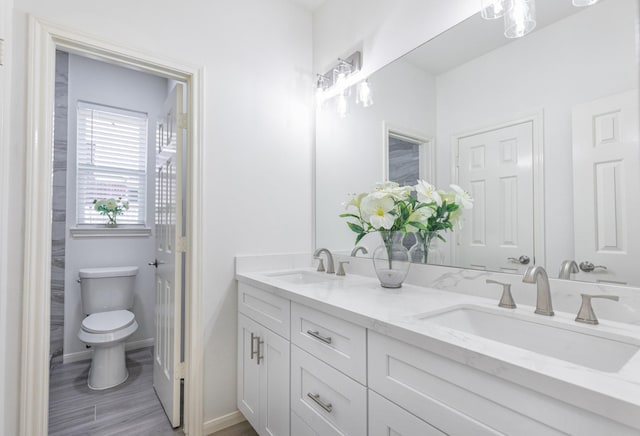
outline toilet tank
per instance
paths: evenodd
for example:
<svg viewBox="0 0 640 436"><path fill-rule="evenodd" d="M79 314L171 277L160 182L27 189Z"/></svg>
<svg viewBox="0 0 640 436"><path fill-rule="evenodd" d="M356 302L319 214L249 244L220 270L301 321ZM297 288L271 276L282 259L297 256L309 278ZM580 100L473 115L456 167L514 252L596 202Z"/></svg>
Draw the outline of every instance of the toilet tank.
<svg viewBox="0 0 640 436"><path fill-rule="evenodd" d="M133 306L134 290L136 276L138 271L138 267L132 266L126 266L124 267L86 268L79 270L79 275L81 287L81 292L82 310L84 314L89 314L114 310L129 309Z"/></svg>

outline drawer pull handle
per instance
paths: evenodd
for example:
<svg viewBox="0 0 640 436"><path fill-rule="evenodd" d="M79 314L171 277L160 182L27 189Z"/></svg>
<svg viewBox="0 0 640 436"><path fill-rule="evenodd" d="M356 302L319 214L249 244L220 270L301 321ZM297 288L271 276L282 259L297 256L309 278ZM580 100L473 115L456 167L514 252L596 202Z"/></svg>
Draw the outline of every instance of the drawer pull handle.
<svg viewBox="0 0 640 436"><path fill-rule="evenodd" d="M251 351L250 355L252 361L257 353L259 353L254 350L254 342L256 339L260 339L256 336L255 336L253 332L251 334Z"/></svg>
<svg viewBox="0 0 640 436"><path fill-rule="evenodd" d="M319 394L313 394L309 392L307 395L310 398L327 412L330 413L332 412L332 404L330 403L326 403L320 399L320 398Z"/></svg>
<svg viewBox="0 0 640 436"><path fill-rule="evenodd" d="M330 337L325 337L321 335L320 335L318 331L315 331L307 330L307 334L319 340L328 344L331 344L332 342L332 338Z"/></svg>

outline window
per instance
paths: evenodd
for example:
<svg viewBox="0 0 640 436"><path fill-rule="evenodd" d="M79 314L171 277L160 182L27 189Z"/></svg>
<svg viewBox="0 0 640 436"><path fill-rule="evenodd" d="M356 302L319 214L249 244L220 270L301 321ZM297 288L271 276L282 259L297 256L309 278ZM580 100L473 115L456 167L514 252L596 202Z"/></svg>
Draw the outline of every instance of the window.
<svg viewBox="0 0 640 436"><path fill-rule="evenodd" d="M77 224L102 224L106 218L93 209L93 199L121 197L129 202L129 210L117 218L120 224L146 224L147 152L147 114L88 103L79 101L77 111L77 177L76 181L77 207Z"/></svg>

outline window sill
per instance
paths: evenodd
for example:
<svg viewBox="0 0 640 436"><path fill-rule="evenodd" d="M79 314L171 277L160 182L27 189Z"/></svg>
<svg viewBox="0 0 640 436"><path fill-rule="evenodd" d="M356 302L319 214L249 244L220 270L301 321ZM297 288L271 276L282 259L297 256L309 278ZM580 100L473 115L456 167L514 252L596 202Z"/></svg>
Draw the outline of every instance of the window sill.
<svg viewBox="0 0 640 436"><path fill-rule="evenodd" d="M138 226L121 226L113 228L98 226L84 226L80 227L76 227L70 228L70 233L73 238L123 238L147 238L151 236L152 232L150 228Z"/></svg>

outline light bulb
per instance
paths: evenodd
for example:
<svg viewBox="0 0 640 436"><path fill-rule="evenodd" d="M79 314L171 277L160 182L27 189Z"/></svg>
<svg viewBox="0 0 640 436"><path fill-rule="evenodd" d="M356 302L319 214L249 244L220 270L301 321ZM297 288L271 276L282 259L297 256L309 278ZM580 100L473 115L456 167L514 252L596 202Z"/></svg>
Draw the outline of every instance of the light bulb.
<svg viewBox="0 0 640 436"><path fill-rule="evenodd" d="M337 112L338 114L341 118L345 118L348 112L348 102L346 96L342 93L338 95L337 104Z"/></svg>
<svg viewBox="0 0 640 436"><path fill-rule="evenodd" d="M598 2L600 0L573 0L572 3L574 6L579 7L583 7L590 6Z"/></svg>
<svg viewBox="0 0 640 436"><path fill-rule="evenodd" d="M514 0L513 8L504 15L504 35L508 38L519 38L531 32L536 26L536 17L535 0Z"/></svg>
<svg viewBox="0 0 640 436"><path fill-rule="evenodd" d="M357 99L356 102L361 103L364 107L370 107L373 103L370 86L367 79L358 84L357 95L356 94Z"/></svg>
<svg viewBox="0 0 640 436"><path fill-rule="evenodd" d="M481 15L484 19L491 20L499 18L505 15L513 6L513 0L481 0Z"/></svg>

